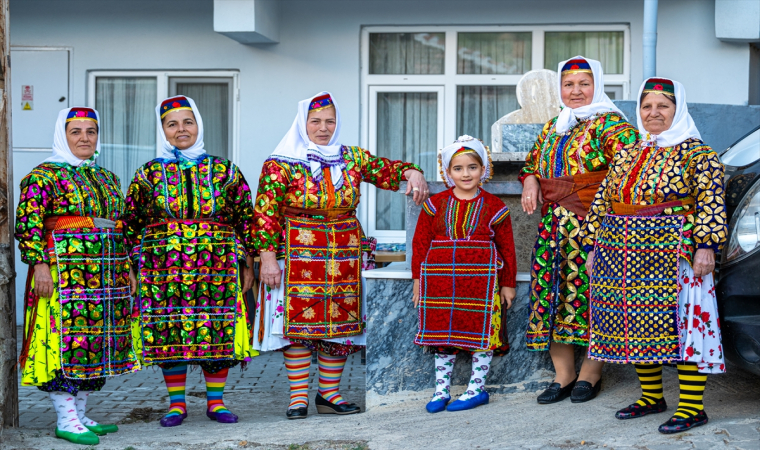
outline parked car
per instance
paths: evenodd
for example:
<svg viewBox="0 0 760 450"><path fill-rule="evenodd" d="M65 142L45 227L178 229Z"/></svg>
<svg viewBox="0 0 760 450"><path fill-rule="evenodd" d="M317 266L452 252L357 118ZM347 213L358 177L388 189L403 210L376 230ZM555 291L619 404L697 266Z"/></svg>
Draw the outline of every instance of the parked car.
<svg viewBox="0 0 760 450"><path fill-rule="evenodd" d="M720 155L725 166L726 186L726 202L729 225L729 238L723 249L717 268L717 298L722 326L724 353L728 360L760 376L760 126L731 146Z"/></svg>

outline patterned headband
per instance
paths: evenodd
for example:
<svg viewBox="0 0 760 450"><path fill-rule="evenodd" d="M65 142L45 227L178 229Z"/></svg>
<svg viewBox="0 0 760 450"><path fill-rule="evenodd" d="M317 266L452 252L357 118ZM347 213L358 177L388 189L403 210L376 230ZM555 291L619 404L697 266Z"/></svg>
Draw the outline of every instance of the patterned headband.
<svg viewBox="0 0 760 450"><path fill-rule="evenodd" d="M325 95L313 98L310 104L309 108L309 112L313 111L317 112L334 106L332 98L327 93Z"/></svg>
<svg viewBox="0 0 760 450"><path fill-rule="evenodd" d="M561 75L570 74L583 73L587 73L594 74L588 62L584 59L577 58L579 59L574 59L568 60L562 68Z"/></svg>
<svg viewBox="0 0 760 450"><path fill-rule="evenodd" d="M183 96L173 97L162 102L161 107L161 120L168 114L175 111L182 110L188 110L192 111L192 108L188 100Z"/></svg>
<svg viewBox="0 0 760 450"><path fill-rule="evenodd" d="M646 94L650 93L657 94L662 94L670 96L675 98L674 87L672 81L666 79L656 78L651 78L646 81L643 92L641 93Z"/></svg>
<svg viewBox="0 0 760 450"><path fill-rule="evenodd" d="M67 123L76 120L88 120L98 123L97 115L93 109L87 108L72 108L68 113L66 121Z"/></svg>

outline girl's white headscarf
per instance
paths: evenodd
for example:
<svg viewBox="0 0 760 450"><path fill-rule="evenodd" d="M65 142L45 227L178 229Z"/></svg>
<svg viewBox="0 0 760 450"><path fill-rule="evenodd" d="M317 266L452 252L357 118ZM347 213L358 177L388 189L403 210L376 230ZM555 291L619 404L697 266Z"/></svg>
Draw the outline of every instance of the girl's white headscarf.
<svg viewBox="0 0 760 450"><path fill-rule="evenodd" d="M637 98L637 126L640 134L645 141L654 143L660 148L676 146L690 138L701 139L701 136L693 120L688 111L688 107L685 98L685 90L683 86L680 82L666 78L660 77L655 78L670 80L673 84L676 103L676 108L674 117L670 128L659 135L651 135L644 127L640 112L641 102L641 95L648 80L645 80L640 87ZM647 94L650 95L665 95L663 94Z"/></svg>
<svg viewBox="0 0 760 450"><path fill-rule="evenodd" d="M339 188L343 183L343 169L345 165L342 154L342 146L339 142L339 138L341 123L339 108L333 96L329 92L323 91L298 103L298 111L294 121L289 130L277 146L271 156L276 158L282 158L289 161L296 161L309 165L314 180L321 181L323 174L323 167L330 167L331 178L334 186ZM313 99L325 95L329 95L335 108L336 122L336 129L327 145L318 145L310 141L306 127L310 104Z"/></svg>
<svg viewBox="0 0 760 450"><path fill-rule="evenodd" d="M448 169L452 158L457 151L463 148L471 149L476 152L483 162L485 169L480 181L484 183L490 179L492 170L490 156L487 149L480 140L468 135L462 135L455 142L442 149L440 153L440 160L442 177L448 187L453 187L455 184L448 174L447 169Z"/></svg>
<svg viewBox="0 0 760 450"><path fill-rule="evenodd" d="M615 112L625 119L625 115L622 112L610 99L604 91L604 79L603 70L600 62L596 60L590 59L579 55L568 60L560 62L558 66L558 91L560 94L560 103L562 109L556 121L555 130L560 133L564 133L571 129L578 123L578 119L584 119L598 113L607 112ZM589 65L592 71L594 82L594 95L591 104L573 109L568 107L563 103L561 98L562 86L562 70L565 64L572 59L584 59Z"/></svg>
<svg viewBox="0 0 760 450"><path fill-rule="evenodd" d="M198 162L207 154L204 147L204 130L202 118L194 100L186 96L174 96L159 102L156 108L156 112L159 132L163 143L160 158L172 161L179 161L181 158L191 162ZM198 133L196 141L192 146L184 150L180 150L170 144L166 137L162 124L161 115L161 106L166 100L181 97L187 100L191 107L198 127Z"/></svg>
<svg viewBox="0 0 760 450"><path fill-rule="evenodd" d="M75 167L93 165L99 154L101 146L100 141L100 132L98 135L95 153L88 160L83 160L74 155L69 147L66 135L66 129L67 117L69 113L73 108L67 108L60 111L56 122L52 150L52 156L42 162L66 163ZM85 108L94 111L98 121L98 127L100 120L99 113L95 110L91 108Z"/></svg>

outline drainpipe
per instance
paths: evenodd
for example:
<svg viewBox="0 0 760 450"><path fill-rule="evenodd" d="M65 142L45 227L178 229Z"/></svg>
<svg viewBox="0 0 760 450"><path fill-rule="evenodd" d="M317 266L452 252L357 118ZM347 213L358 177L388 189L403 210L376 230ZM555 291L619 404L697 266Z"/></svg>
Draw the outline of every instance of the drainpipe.
<svg viewBox="0 0 760 450"><path fill-rule="evenodd" d="M656 75L656 59L658 4L658 0L644 0L643 40L643 76L645 80Z"/></svg>

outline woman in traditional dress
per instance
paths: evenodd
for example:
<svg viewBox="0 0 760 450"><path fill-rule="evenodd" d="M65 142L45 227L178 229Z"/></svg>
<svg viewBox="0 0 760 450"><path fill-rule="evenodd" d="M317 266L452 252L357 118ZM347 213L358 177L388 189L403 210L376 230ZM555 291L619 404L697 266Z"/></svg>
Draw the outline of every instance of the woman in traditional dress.
<svg viewBox="0 0 760 450"><path fill-rule="evenodd" d="M53 154L22 180L15 231L22 259L29 267L25 297L25 321L24 340L20 360L22 385L36 386L49 394L58 417L55 436L84 446L99 444L99 435L118 431L117 425L99 424L85 416L87 395L104 387L106 378L140 370L133 348L130 333L129 257L120 219L125 207L117 176L94 163L100 151L98 112L89 108L76 107L62 110L58 115L53 142Z"/></svg>
<svg viewBox="0 0 760 450"><path fill-rule="evenodd" d="M187 416L185 388L188 363L200 365L204 373L207 391L207 417L221 423L236 423L239 418L224 406L223 393L229 368L258 354L250 345L250 333L244 294L253 284L252 196L249 187L237 166L225 159L207 154L204 148L202 118L193 100L188 97L180 96L164 100L156 108L158 126L164 142L161 156L145 164L138 169L128 191L125 221L137 275L137 295L134 313L140 319L134 333L136 351L146 365L157 364L162 368L170 399L169 412L160 420L163 427L179 426Z"/></svg>
<svg viewBox="0 0 760 450"><path fill-rule="evenodd" d="M679 82L663 78L650 78L641 85L638 100L638 127L642 138L635 147L620 152L596 195L581 232L584 248L589 254L586 266L592 275L591 330L589 356L595 360L634 364L641 383L642 395L638 401L615 413L618 419L628 419L665 411L667 406L663 396L662 363L676 363L680 382L680 400L675 414L658 428L661 433L676 433L708 422L703 405L703 395L708 374L725 372L713 276L715 258L727 237L724 184L724 168L716 152L700 140L700 135L688 111L684 88Z"/></svg>
<svg viewBox="0 0 760 450"><path fill-rule="evenodd" d="M444 181L449 189L430 197L424 204L415 229L412 267L414 305L419 308L419 330L414 342L435 355L436 388L432 399L425 407L429 413L443 412L451 398L450 383L457 353L464 351L472 354L472 368L470 381L464 393L448 406L448 411L467 410L489 402L489 395L485 388L493 356L502 356L509 351L506 324L506 310L510 308L516 293L516 262L510 212L501 199L479 187L492 177L492 165L490 155L480 140L464 135L441 151L439 159Z"/></svg>
<svg viewBox="0 0 760 450"><path fill-rule="evenodd" d="M529 214L534 213L538 203L544 202L532 259L529 321L526 337L528 349L535 351L549 350L556 373L554 381L536 400L541 404L555 403L571 396L572 402L583 402L593 399L601 388L601 362L584 359L580 374L576 374L574 346L586 347L588 343L588 278L583 268L587 253L581 249L578 233L592 199L616 152L635 143L636 131L604 92L603 71L598 61L578 56L558 64L562 111L545 125L528 157L520 178L523 183L522 208Z"/></svg>
<svg viewBox="0 0 760 450"><path fill-rule="evenodd" d="M290 129L263 167L255 206L256 246L261 256L261 291L255 324L254 348L264 351L283 350L292 395L286 416L290 419L306 419L308 404L308 377L312 351L318 351L319 391L315 401L319 414L351 414L361 412L359 407L344 400L338 390L343 369L348 355L360 350L365 344L365 320L361 288L361 242L363 234L355 213L360 197L360 183L364 181L382 189L397 190L401 181L408 180L406 194L413 193L415 201L420 204L427 198L428 188L421 171L416 165L374 156L359 147L344 146L339 143L340 115L337 104L327 91L299 102L297 115Z"/></svg>

